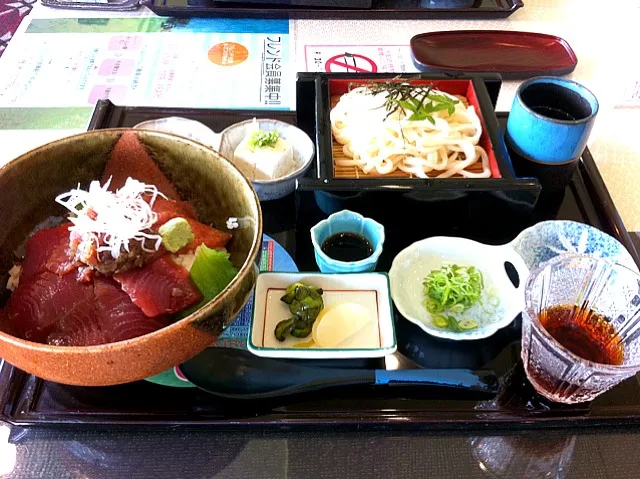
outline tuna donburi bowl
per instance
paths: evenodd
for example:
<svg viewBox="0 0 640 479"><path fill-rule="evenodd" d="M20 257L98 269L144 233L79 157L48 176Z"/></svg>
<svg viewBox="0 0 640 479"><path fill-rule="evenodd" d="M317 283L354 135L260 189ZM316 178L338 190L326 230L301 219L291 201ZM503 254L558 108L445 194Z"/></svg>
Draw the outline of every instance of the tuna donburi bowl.
<svg viewBox="0 0 640 479"><path fill-rule="evenodd" d="M40 377L65 384L97 386L131 382L155 375L196 355L212 343L245 306L255 283L258 268L256 262L262 239L262 220L258 199L249 181L228 161L209 148L189 140L162 132L117 129L93 131L56 141L27 153L0 168L0 309L0 357L19 368Z"/></svg>

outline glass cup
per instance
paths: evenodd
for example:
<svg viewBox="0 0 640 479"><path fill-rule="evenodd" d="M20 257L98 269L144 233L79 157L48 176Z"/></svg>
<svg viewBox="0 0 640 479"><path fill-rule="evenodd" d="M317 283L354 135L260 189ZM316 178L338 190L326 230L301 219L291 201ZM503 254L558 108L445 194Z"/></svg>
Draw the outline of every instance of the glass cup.
<svg viewBox="0 0 640 479"><path fill-rule="evenodd" d="M640 274L624 266L597 258L579 255L562 255L544 263L537 269L532 271L525 286L525 309L522 315L522 357L527 377L538 393L553 401L569 404L589 401L631 376L640 370ZM587 321L573 323L569 326L553 330L563 344L556 340L543 325L540 318L541 313L551 307L562 305L576 306L570 313ZM582 348L588 344L592 346L582 354L593 352L596 345L602 350L622 352L621 364L617 365L587 360L571 351ZM593 321L593 317L579 313L590 310L606 317L605 321ZM593 342L587 338L601 337L601 343ZM563 345L571 344L571 350ZM599 331L603 334L593 334Z"/></svg>

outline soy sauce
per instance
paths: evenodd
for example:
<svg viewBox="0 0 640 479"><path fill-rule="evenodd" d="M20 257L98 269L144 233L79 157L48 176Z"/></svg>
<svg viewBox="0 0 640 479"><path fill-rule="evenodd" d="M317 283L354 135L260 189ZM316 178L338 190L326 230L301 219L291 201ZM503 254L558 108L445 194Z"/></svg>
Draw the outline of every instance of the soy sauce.
<svg viewBox="0 0 640 479"><path fill-rule="evenodd" d="M373 248L370 242L364 236L349 232L340 232L329 237L322 243L321 248L324 253L335 260L348 262L353 261L359 261L365 259L373 254Z"/></svg>
<svg viewBox="0 0 640 479"><path fill-rule="evenodd" d="M624 348L617 331L613 325L608 321L606 317L588 308L580 308L574 305L556 305L542 311L539 317L541 324L552 337L567 349L581 358L598 363L612 365L621 365L624 358Z"/></svg>

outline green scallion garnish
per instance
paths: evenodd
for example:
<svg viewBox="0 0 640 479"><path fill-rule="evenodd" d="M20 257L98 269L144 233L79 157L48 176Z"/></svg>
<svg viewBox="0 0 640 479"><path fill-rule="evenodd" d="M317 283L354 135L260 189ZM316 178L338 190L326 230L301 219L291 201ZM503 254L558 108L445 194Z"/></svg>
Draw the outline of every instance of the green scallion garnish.
<svg viewBox="0 0 640 479"><path fill-rule="evenodd" d="M253 151L257 148L273 147L277 143L279 138L279 134L277 130L267 132L262 130L256 130L251 136L248 143L249 148Z"/></svg>
<svg viewBox="0 0 640 479"><path fill-rule="evenodd" d="M480 301L484 285L482 273L475 267L453 265L444 265L438 270L432 271L423 281L425 298L424 305L431 314L441 313L445 311L460 313Z"/></svg>

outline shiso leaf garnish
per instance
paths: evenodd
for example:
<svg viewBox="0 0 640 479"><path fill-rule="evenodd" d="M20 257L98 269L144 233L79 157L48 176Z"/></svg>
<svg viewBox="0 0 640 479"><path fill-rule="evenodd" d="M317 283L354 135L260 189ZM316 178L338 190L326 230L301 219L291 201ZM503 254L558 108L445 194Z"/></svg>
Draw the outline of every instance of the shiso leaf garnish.
<svg viewBox="0 0 640 479"><path fill-rule="evenodd" d="M381 82L369 82L362 84L349 83L349 88L358 87L366 87L364 93L375 95L386 91L387 97L383 106L387 112L387 118L401 107L411 114L407 117L409 121L421 121L426 120L435 125L433 113L446 110L449 116L454 115L455 107L459 100L435 91L433 85L417 85L408 83L409 79L397 77L389 81Z"/></svg>

